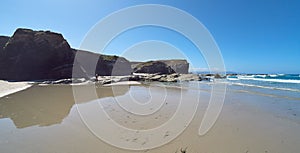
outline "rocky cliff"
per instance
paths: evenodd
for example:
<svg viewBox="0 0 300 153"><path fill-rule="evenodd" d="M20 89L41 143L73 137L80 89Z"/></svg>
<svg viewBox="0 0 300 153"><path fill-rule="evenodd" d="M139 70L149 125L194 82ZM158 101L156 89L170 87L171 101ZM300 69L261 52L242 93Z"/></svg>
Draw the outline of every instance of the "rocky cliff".
<svg viewBox="0 0 300 153"><path fill-rule="evenodd" d="M158 74L188 73L189 63L185 60L166 60L143 62L135 62L131 63L126 59L122 57L98 54L86 51L72 49L68 43L61 34L48 31L36 31L29 29L24 29L20 28L15 31L12 37L0 36L0 79L5 80L13 80L17 81L24 80L53 80L70 78L75 77L84 77L89 78L95 76L96 74L102 76L109 76L111 75L116 76L129 75L133 72L140 73L160 73Z"/></svg>
<svg viewBox="0 0 300 153"><path fill-rule="evenodd" d="M9 80L14 80L18 81L23 80L42 80L71 78L74 64L74 59L77 52L82 52L71 48L68 43L61 34L48 31L35 31L28 29L17 29L12 37L0 37L0 79ZM98 60L96 63L96 69L90 70L84 65L76 66L80 67L76 71L77 76L84 77L95 76L95 73L102 75L111 75L112 73L116 75L126 75L131 73L130 63L124 58L116 56L110 56L102 55L86 52L89 56L91 58Z"/></svg>
<svg viewBox="0 0 300 153"><path fill-rule="evenodd" d="M132 73L131 64L128 60L122 57L117 56L105 55L98 54L86 51L78 50L77 51L77 58L76 59L78 63L84 70L87 75L91 77L91 76L95 76L96 74L102 76L112 76L110 75L116 76L129 75Z"/></svg>
<svg viewBox="0 0 300 153"><path fill-rule="evenodd" d="M0 71L0 79L15 80L29 80L50 79L54 79L65 78L70 77L72 71L69 69L72 65L74 57L74 50L70 48L69 44L66 41L61 34L55 33L48 31L35 31L28 29L17 29L13 35L6 43L1 52Z"/></svg>
<svg viewBox="0 0 300 153"><path fill-rule="evenodd" d="M1 62L1 58L5 57L3 55L3 49L5 45L8 41L10 37L4 36L0 36L0 60Z"/></svg>
<svg viewBox="0 0 300 153"><path fill-rule="evenodd" d="M8 41L10 37L6 36L0 36L0 51L4 49L3 48Z"/></svg>

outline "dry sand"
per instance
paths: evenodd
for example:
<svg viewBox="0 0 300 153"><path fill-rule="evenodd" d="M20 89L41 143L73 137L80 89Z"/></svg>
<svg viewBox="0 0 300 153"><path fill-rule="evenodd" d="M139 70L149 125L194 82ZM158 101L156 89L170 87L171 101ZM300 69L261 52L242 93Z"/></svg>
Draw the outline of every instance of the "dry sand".
<svg viewBox="0 0 300 153"><path fill-rule="evenodd" d="M299 151L300 147L300 123L287 117L281 117L277 114L271 111L267 111L258 104L252 104L253 100L258 101L276 101L276 98L246 93L240 93L229 90L226 97L224 106L219 118L215 124L205 136L198 136L199 127L205 111L208 105L210 94L207 90L182 90L178 88L162 88L154 86L120 86L108 87L96 86L96 92L101 101L96 101L88 96L81 98L76 106L73 99L72 87L64 85L59 85L55 86L36 86L0 99L0 152L7 153L14 153L18 152L27 153L37 152L50 153L121 153L141 152L156 153L180 153L180 148L187 148L186 153L290 153L294 153ZM193 101L197 100L197 94L200 93L200 102L197 108L197 112L190 125L177 137L172 141L164 145L154 149L137 151L126 150L115 147L101 140L92 133L84 123L79 115L77 106L86 109L94 109L99 103L103 104L103 108L112 119L117 123L128 128L140 130L151 129L159 126L168 121L175 113L180 103L178 99L182 92L183 98L181 107L185 107L191 110L194 106ZM144 102L146 106L148 102L157 103L159 98L166 97L159 109L155 110L148 106L149 112L155 111L155 113L144 116L135 115L124 111L117 102L125 102L132 101L131 96L138 102ZM138 134L134 135L128 135L124 133L118 136L116 131L119 140L129 144L138 144L142 147L153 142L152 140L145 140L145 137ZM155 140L157 141L163 141L175 135L172 131L177 126L183 126L179 123ZM97 122L100 117L92 115L91 121L95 120L95 125L102 126L104 122ZM83 92L87 95L91 94L90 86L81 86ZM137 107L127 108L133 112ZM183 112L182 117L190 112Z"/></svg>

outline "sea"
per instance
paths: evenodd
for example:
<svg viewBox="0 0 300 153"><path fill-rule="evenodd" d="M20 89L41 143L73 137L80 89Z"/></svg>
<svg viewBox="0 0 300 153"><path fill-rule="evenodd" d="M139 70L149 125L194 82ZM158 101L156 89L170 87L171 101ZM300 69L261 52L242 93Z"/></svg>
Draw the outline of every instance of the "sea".
<svg viewBox="0 0 300 153"><path fill-rule="evenodd" d="M249 106L250 107L254 107L268 113L279 118L287 119L300 125L300 74L252 74L241 74L239 75L232 75L222 79L212 79L208 81L195 81L185 82L169 83L165 83L165 85L170 86L174 86L191 90L199 90L199 91L211 93L213 86L220 83L226 85L225 96L225 103L229 103L233 102L238 101Z"/></svg>
<svg viewBox="0 0 300 153"><path fill-rule="evenodd" d="M296 99L300 100L300 74L266 74L262 75L238 75L228 76L224 81L230 85L232 86L236 86L236 88L242 88L245 90L256 92L259 92L263 94L269 94L271 95L284 97L292 99Z"/></svg>
<svg viewBox="0 0 300 153"><path fill-rule="evenodd" d="M232 97L239 97L239 101L247 101L246 103L250 106L254 106L279 118L287 119L295 123L300 124L300 74L265 74L261 75L257 74L251 75L233 75L219 81L227 85L227 91L226 96L235 95Z"/></svg>

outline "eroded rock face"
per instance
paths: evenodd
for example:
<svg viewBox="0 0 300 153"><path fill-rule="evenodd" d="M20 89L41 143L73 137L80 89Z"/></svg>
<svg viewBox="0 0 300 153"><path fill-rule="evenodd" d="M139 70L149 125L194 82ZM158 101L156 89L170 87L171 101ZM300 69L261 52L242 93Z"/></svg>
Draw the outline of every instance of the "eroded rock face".
<svg viewBox="0 0 300 153"><path fill-rule="evenodd" d="M176 73L183 74L187 74L189 69L189 63L185 60L159 60L159 61L164 63L172 68L172 71L173 69Z"/></svg>
<svg viewBox="0 0 300 153"><path fill-rule="evenodd" d="M13 80L17 81L24 80L53 80L73 78L89 78L93 77L97 74L99 76L118 76L129 75L133 72L138 73L161 74L170 74L177 73L181 74L188 73L189 63L185 60L167 60L131 63L123 57L98 54L90 52L72 49L68 43L61 34L48 31L35 31L28 29L17 29L12 37L0 36L0 79L7 80ZM153 78L153 80L166 81L172 81L172 78L159 78L157 76ZM80 58L75 58L79 55Z"/></svg>
<svg viewBox="0 0 300 153"><path fill-rule="evenodd" d="M100 56L96 69L96 74L107 76L107 75L111 76L115 76L130 75L132 72L131 66L130 62L126 59L122 57L117 56L101 55Z"/></svg>
<svg viewBox="0 0 300 153"><path fill-rule="evenodd" d="M131 66L134 72L137 73L151 73L168 74L176 73L183 74L188 74L189 64L186 60L158 60L158 61L140 62L131 62Z"/></svg>
<svg viewBox="0 0 300 153"><path fill-rule="evenodd" d="M61 34L51 32L47 31L35 31L28 29L17 29L13 35L8 41L4 47L3 47L1 64L1 73L0 75L1 79L20 80L28 80L51 79L69 78L71 70L66 73L54 73L58 67L68 67L72 65L74 57L74 52L66 41Z"/></svg>
<svg viewBox="0 0 300 153"><path fill-rule="evenodd" d="M3 49L5 45L8 41L10 37L4 36L0 36L0 62L1 62L4 56L3 51Z"/></svg>
<svg viewBox="0 0 300 153"><path fill-rule="evenodd" d="M156 73L161 74L171 74L176 72L169 66L163 62L157 61L148 61L150 62L141 63L136 66L133 71L135 73L148 73L152 74Z"/></svg>
<svg viewBox="0 0 300 153"><path fill-rule="evenodd" d="M6 36L0 36L0 51L4 49L3 48L8 41L10 37Z"/></svg>
<svg viewBox="0 0 300 153"><path fill-rule="evenodd" d="M103 55L90 52L86 51L77 50L76 58L76 62L83 68L86 74L90 77L92 77L96 75L96 74L100 76L116 76L129 75L132 73L131 64L128 60L122 57L117 56Z"/></svg>
<svg viewBox="0 0 300 153"><path fill-rule="evenodd" d="M13 80L17 81L24 80L53 80L77 77L88 77L95 76L95 74L102 75L128 75L132 73L131 65L125 58L114 56L102 55L89 52L84 52L87 56L86 61L78 64L78 62L74 61L76 53L81 52L71 48L68 43L61 34L48 31L35 31L28 29L17 29L12 37L0 37L0 79L7 80ZM72 70L75 65L75 71ZM92 63L94 66L89 67ZM91 62L95 59L95 63Z"/></svg>

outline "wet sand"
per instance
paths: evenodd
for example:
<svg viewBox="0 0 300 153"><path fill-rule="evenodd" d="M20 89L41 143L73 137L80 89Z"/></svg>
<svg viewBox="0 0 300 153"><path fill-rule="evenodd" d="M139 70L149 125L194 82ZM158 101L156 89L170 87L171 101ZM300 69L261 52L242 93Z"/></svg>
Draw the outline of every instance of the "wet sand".
<svg viewBox="0 0 300 153"><path fill-rule="evenodd" d="M187 148L187 153L259 153L275 153L279 152L294 153L300 149L300 125L299 118L293 113L284 113L289 110L273 109L278 108L285 109L280 102L291 103L291 108L298 107L299 100L291 100L280 97L274 97L243 92L238 92L229 88L222 111L215 125L203 136L198 135L199 126L208 105L210 96L209 87L204 90L172 88L163 88L155 86L136 85L132 86L118 86L108 87L96 86L97 99L91 98L88 85L80 86L82 92L86 92L87 96L80 99L75 103L71 86L65 85L57 85L55 86L35 86L20 92L9 95L0 99L0 151L7 153L21 152L26 153L38 152L51 153L80 153L84 152L91 153L97 152L112 153L148 152L153 153L179 153L181 148ZM138 134L130 135L124 133L115 135L118 141L134 145L146 146L154 142L139 134L139 131L156 128L170 120L179 106L191 110L196 107L197 111L189 126L185 121L174 125L162 134L158 136L156 141L161 142L177 135L176 130L177 126L186 126L185 130L171 142L157 148L145 150L135 151L117 148L101 140L88 127L85 123L89 121L94 121L95 125L105 127L105 120L99 121L99 116L92 111L81 112L82 116L86 115L92 117L83 122L78 110L104 109L108 116L118 124L129 129L135 129ZM132 98L141 103L148 105L147 110L140 111L149 115L136 115L127 110L134 112L139 106L131 105L124 110L120 105L132 101ZM197 100L200 93L200 101L198 106L193 103ZM183 117L191 112L183 111L181 115Z"/></svg>
<svg viewBox="0 0 300 153"><path fill-rule="evenodd" d="M12 82L4 81L0 80L0 98L13 93L24 90L32 86L29 82Z"/></svg>

